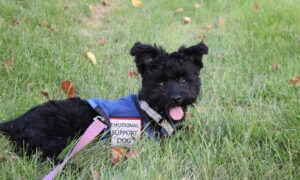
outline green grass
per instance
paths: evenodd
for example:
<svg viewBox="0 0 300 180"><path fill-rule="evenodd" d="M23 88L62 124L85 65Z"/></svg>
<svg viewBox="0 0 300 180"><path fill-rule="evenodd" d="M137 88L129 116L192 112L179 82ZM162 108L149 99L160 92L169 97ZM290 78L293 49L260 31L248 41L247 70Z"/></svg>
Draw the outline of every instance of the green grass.
<svg viewBox="0 0 300 180"><path fill-rule="evenodd" d="M133 79L127 76L127 70L135 68L132 58L128 53L134 42L155 43L163 46L169 51L175 51L181 44L192 45L200 42L199 35L206 35L205 41L210 49L209 55L204 57L205 67L201 73L202 83L202 98L188 111L194 114L194 119L186 121L186 126L193 124L195 128L194 132L180 132L165 142L143 139L134 148L142 153L140 158L127 160L116 166L110 164L110 148L99 141L90 146L74 157L61 173L59 179L94 179L93 171L98 171L103 179L300 179L300 173L300 85L289 85L291 77L300 75L300 4L294 0L255 1L261 7L258 11L253 8L254 1L232 0L198 1L173 0L155 1L144 1L144 7L134 8L128 0L111 1L111 7L106 7L105 14L93 26L87 26L82 19L93 17L87 5L97 5L102 1L92 0L63 1L55 0L46 1L38 0L0 0L0 121L4 122L22 114L31 107L46 101L45 97L40 94L42 90L47 91L52 99L61 99L66 97L61 88L61 81L69 79L74 82L79 97L86 98L97 97L107 99L115 99L139 91L140 77ZM20 157L15 154L12 146L5 137L0 137L0 179L40 179L54 167L50 161L40 162L37 155L30 157ZM92 65L86 58L84 53L88 48L97 56L98 65ZM4 70L5 60L10 57L14 58L11 71ZM107 38L107 43L101 47L97 39L101 36ZM181 22L184 16L189 16L192 20L190 24L185 25ZM224 27L218 27L218 20L220 16L224 19ZM204 107L204 111L200 113L195 108L200 105ZM184 12L177 14L173 11L178 8L183 8ZM20 25L11 25L14 18L20 21ZM273 64L280 64L280 70L274 71ZM46 20L54 31L42 25ZM200 9L193 8L195 2L202 4ZM213 28L209 32L205 24L212 24ZM176 137L183 137L182 141L177 141ZM223 55L223 60L216 57ZM63 10L64 5L69 7ZM69 150L70 146L62 155Z"/></svg>

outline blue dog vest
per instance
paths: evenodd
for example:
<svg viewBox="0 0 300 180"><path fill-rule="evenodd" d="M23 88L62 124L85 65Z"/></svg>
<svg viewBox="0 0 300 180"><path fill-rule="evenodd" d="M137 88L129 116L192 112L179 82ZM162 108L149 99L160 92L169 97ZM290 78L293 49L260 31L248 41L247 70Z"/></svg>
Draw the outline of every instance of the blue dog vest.
<svg viewBox="0 0 300 180"><path fill-rule="evenodd" d="M94 98L86 100L92 108L95 109L96 107L100 107L103 112L110 118L140 118L142 121L142 128L144 134L145 132L155 139L157 139L157 130L155 129L155 125L152 123L147 122L146 118L140 113L137 107L138 105L137 99L137 95L133 94L129 94L128 96L115 100L106 100ZM110 131L109 133L108 128L107 128L103 131L107 133L103 138L104 139L108 138L110 135ZM161 135L167 135L167 133L165 129L161 128L160 129L159 131ZM172 126L174 126L173 123Z"/></svg>

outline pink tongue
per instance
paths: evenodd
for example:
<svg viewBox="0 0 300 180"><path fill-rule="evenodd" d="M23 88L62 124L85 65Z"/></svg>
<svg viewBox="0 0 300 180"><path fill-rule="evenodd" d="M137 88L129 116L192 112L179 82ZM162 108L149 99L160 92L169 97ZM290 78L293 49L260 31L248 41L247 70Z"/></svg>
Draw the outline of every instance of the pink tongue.
<svg viewBox="0 0 300 180"><path fill-rule="evenodd" d="M181 107L179 106L172 108L169 110L169 114L173 120L181 120L183 117L184 113Z"/></svg>

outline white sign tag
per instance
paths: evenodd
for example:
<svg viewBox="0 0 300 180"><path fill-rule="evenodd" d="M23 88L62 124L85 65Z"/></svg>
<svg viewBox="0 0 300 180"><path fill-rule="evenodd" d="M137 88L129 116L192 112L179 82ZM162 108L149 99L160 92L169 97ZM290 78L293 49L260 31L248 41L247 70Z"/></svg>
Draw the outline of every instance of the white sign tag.
<svg viewBox="0 0 300 180"><path fill-rule="evenodd" d="M110 131L112 138L111 144L113 147L120 146L129 146L133 145L134 141L140 137L141 136L142 128L142 122L140 118L110 118L110 120L111 126Z"/></svg>

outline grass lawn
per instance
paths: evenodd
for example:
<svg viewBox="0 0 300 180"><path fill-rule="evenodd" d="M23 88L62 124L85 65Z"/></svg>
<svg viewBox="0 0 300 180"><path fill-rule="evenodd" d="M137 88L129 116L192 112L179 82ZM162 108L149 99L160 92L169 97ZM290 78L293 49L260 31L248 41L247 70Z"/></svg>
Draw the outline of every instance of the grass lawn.
<svg viewBox="0 0 300 180"><path fill-rule="evenodd" d="M106 99L114 99L139 92L141 77L133 78L128 76L128 70L135 70L133 59L129 54L129 50L136 41L161 45L168 51L174 51L181 45L192 45L204 40L210 49L209 55L204 57L205 67L201 73L202 83L201 99L188 112L194 115L187 119L185 126L195 128L186 132L180 132L165 142L144 139L133 148L143 153L139 158L127 160L115 166L110 163L111 152L109 146L97 141L76 155L65 167L58 179L99 179L97 173L104 179L284 179L300 179L300 82L294 85L290 83L292 77L300 76L300 4L295 0L275 0L271 1L257 0L255 6L254 1L234 0L195 1L177 0L144 0L144 5L136 9L129 0L111 0L109 6L102 7L100 0L0 0L0 121L4 122L20 115L30 108L48 100L39 92L44 91L48 92L51 99L62 99L66 97L61 88L61 81L70 79L75 85L77 95L85 99L95 97ZM13 147L3 135L0 139L0 179L40 179L55 167L51 161L40 162L37 154L32 157L22 157L14 153ZM95 54L98 64L93 66L84 55L87 49ZM184 24L183 19L186 15L191 18L190 24ZM104 37L107 41L103 46L99 42L99 37ZM61 155L62 159L72 146L70 146ZM174 13L177 8L183 8L183 12ZM201 8L195 8L194 3L199 3ZM184 140L177 141L178 136Z"/></svg>

